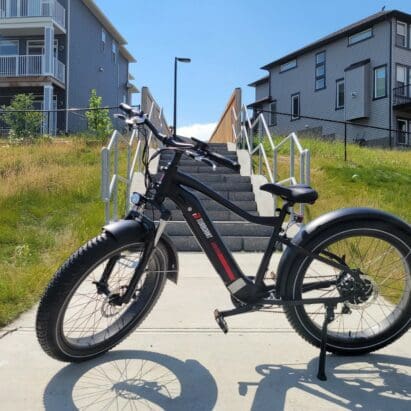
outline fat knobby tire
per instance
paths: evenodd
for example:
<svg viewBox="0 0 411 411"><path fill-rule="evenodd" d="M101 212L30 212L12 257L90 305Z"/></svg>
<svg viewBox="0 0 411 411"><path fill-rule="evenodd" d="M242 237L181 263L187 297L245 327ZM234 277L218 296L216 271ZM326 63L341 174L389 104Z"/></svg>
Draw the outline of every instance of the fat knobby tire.
<svg viewBox="0 0 411 411"><path fill-rule="evenodd" d="M141 324L154 306L160 296L166 281L166 276L163 272L147 275L144 285L146 292L138 297L137 303L141 304L141 308L133 319L115 334L106 340L89 348L75 348L65 344L60 322L72 293L87 276L90 271L98 262L102 262L118 250L125 250L129 246L142 245L137 243L128 243L114 238L108 232L103 234L89 241L75 252L58 270L49 284L39 304L36 322L36 330L38 341L45 352L54 359L67 362L81 362L98 356L111 349L129 335L135 328ZM167 264L166 251L160 246L155 249L152 258L156 259L155 263L158 271L166 270Z"/></svg>
<svg viewBox="0 0 411 411"><path fill-rule="evenodd" d="M379 234L381 239L391 242L402 254L407 263L408 275L411 275L411 234L380 221L357 221L336 225L323 232L315 235L304 244L304 248L311 251L317 250L331 238L336 236L340 233L345 233L351 230L363 230L363 235L372 231ZM411 297L400 316L383 332L369 338L356 339L352 341L348 338L334 338L330 333L328 336L327 351L340 355L358 355L368 353L382 348L390 344L402 336L411 327ZM309 343L320 348L321 338L321 328L312 323L304 313L305 308L301 306L287 306L285 310L286 316L291 325L298 334ZM301 255L295 259L289 271L285 294L281 297L288 300L298 297L300 291L299 286L301 279L308 267L309 258ZM358 231L359 236L362 231Z"/></svg>

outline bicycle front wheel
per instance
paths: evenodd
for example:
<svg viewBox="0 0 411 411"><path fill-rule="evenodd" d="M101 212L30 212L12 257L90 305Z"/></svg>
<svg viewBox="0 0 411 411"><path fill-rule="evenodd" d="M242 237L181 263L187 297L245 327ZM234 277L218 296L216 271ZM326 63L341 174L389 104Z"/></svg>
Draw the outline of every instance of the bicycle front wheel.
<svg viewBox="0 0 411 411"><path fill-rule="evenodd" d="M144 248L144 243L117 240L105 233L90 241L69 258L57 272L48 287L39 305L36 324L37 337L44 351L52 357L61 361L77 362L90 359L105 352L117 344L134 330L143 321L158 299L163 289L166 279L167 255L162 246L156 247L140 279L132 299L128 303L121 306L110 304L109 294L124 294L132 277L139 266ZM111 271L104 291L98 287L103 272Z"/></svg>
<svg viewBox="0 0 411 411"><path fill-rule="evenodd" d="M346 302L338 304L335 310L335 320L329 324L327 350L338 354L351 355L366 353L382 348L399 338L411 326L411 239L409 235L383 222L362 222L356 221L342 224L333 227L313 238L305 247L313 253L324 251L334 255L352 269L360 270L361 277L370 291L362 301L353 301L348 298ZM294 261L287 283L285 299L337 297L350 294L346 283L339 281L345 273L330 266L309 257L301 256ZM322 325L326 308L321 304L313 305L285 307L287 318L296 331L307 341L316 346L320 346ZM313 290L306 284L327 280L332 285Z"/></svg>

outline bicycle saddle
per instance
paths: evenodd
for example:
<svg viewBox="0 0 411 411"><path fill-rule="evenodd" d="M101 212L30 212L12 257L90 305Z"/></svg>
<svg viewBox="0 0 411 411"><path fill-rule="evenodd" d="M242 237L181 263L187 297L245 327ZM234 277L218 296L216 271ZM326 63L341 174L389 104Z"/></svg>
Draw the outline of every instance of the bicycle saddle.
<svg viewBox="0 0 411 411"><path fill-rule="evenodd" d="M262 190L279 196L283 199L293 203L305 203L314 204L318 197L318 193L308 185L299 184L288 186L284 186L277 184L272 183L268 183L261 186L260 189Z"/></svg>

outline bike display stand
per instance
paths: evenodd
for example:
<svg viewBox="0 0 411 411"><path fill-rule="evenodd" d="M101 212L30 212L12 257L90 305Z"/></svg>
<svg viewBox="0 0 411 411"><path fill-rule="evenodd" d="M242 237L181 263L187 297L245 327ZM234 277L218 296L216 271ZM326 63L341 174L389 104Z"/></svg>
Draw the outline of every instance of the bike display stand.
<svg viewBox="0 0 411 411"><path fill-rule="evenodd" d="M335 305L333 304L325 304L326 311L322 328L322 335L320 351L317 378L322 381L326 381L327 379L325 371L326 359L326 355L327 333L328 325L333 321L335 317L334 313Z"/></svg>

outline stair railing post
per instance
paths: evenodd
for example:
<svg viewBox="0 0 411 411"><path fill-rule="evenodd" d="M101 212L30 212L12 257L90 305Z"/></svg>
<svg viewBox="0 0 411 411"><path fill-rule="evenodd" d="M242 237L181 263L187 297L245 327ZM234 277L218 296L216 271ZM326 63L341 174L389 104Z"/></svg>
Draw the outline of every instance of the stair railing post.
<svg viewBox="0 0 411 411"><path fill-rule="evenodd" d="M276 183L278 174L278 150L276 146L273 151L273 183ZM275 195L273 195L274 201L274 212L277 208L277 196Z"/></svg>
<svg viewBox="0 0 411 411"><path fill-rule="evenodd" d="M118 168L119 170L118 162L119 158L118 147L118 141L117 134L116 132L114 143L114 182L113 189L114 193L113 194L113 217L114 221L118 221Z"/></svg>

